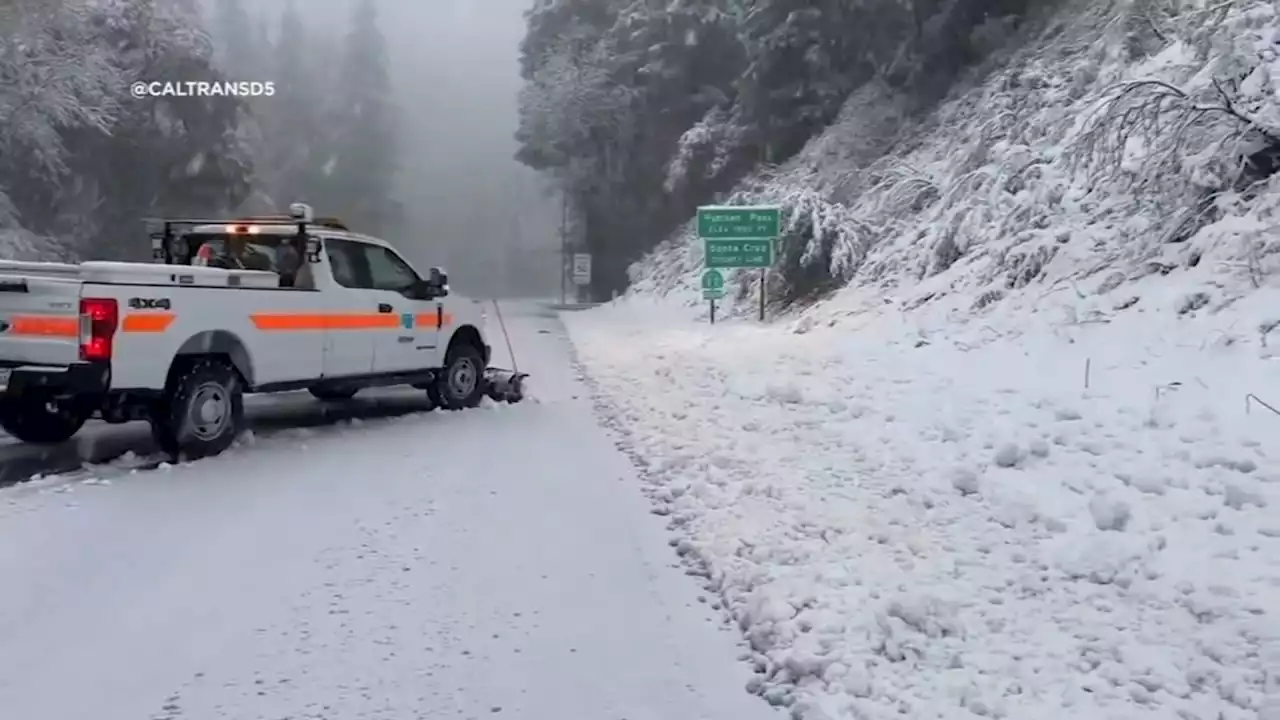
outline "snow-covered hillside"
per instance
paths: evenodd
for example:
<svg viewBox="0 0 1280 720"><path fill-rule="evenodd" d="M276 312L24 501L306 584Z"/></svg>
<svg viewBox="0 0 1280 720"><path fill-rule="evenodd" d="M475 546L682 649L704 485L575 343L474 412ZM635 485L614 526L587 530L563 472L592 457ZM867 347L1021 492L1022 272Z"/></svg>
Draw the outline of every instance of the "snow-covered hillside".
<svg viewBox="0 0 1280 720"><path fill-rule="evenodd" d="M954 96L921 124L904 123L895 97L880 88L865 87L849 100L841 119L787 166L745 182L730 202L779 203L791 211L785 253L792 282L821 286L826 275L861 289L876 287L904 302L962 292L977 310L1016 292L1041 292L1059 282L1120 293L1116 284L1148 274L1209 268L1216 281L1243 292L1267 283L1280 245L1273 240L1280 210L1280 179L1247 186L1259 176L1241 172L1241 159L1280 139L1280 21L1276 4L1264 1L1071 2L1017 52L1003 58L978 87ZM635 294L680 293L694 303L701 248L687 228L633 268ZM782 279L774 277L775 295L781 295Z"/></svg>
<svg viewBox="0 0 1280 720"><path fill-rule="evenodd" d="M602 407L645 470L657 512L669 518L675 546L746 635L759 676L750 689L806 720L917 718L1276 720L1280 715L1280 460L1272 448L1280 425L1280 289L1280 179L1242 170L1242 158L1280 143L1280 7L1269 1L1082 2L1064 5L1055 22L921 124L904 124L894 95L867 87L848 101L842 119L787 166L745 182L731 202L785 205L791 220L771 295L799 286L828 291L761 326L748 319L709 326L696 289L702 250L687 229L634 267L631 297L568 321ZM729 311L754 311L754 273L744 273Z"/></svg>

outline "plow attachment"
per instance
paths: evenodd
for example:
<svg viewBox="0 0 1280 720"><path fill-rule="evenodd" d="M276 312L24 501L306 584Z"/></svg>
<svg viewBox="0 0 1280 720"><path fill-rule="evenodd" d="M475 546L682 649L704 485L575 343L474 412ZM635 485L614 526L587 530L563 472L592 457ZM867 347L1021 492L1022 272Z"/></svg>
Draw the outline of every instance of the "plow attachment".
<svg viewBox="0 0 1280 720"><path fill-rule="evenodd" d="M524 382L529 376L525 373L498 368L486 368L484 376L485 394L495 402L517 403L524 399Z"/></svg>

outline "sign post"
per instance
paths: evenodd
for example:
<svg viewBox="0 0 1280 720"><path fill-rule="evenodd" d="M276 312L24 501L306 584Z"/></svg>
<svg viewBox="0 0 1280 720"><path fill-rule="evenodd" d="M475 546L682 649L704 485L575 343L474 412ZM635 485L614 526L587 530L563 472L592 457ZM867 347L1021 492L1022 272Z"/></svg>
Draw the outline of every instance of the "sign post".
<svg viewBox="0 0 1280 720"><path fill-rule="evenodd" d="M697 209L698 233L704 244L704 263L708 272L729 269L759 269L759 320L764 321L766 301L766 271L776 263L777 240L781 233L781 208L774 206L704 206ZM707 290L707 274L703 275L704 298ZM714 319L714 299L708 297L712 302L712 311Z"/></svg>
<svg viewBox="0 0 1280 720"><path fill-rule="evenodd" d="M701 278L702 297L710 302L710 320L711 324L715 323L716 300L723 298L725 294L725 281L723 273L717 269L706 269Z"/></svg>

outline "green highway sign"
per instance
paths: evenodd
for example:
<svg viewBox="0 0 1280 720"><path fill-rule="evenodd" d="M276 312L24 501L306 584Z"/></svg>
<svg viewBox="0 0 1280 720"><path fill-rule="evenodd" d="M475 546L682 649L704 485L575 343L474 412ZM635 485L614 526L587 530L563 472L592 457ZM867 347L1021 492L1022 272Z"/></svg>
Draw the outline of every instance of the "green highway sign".
<svg viewBox="0 0 1280 720"><path fill-rule="evenodd" d="M721 269L753 268L758 269L771 267L775 264L774 249L775 243L774 239L754 240L738 240L704 239L704 255L705 267L710 270Z"/></svg>
<svg viewBox="0 0 1280 720"><path fill-rule="evenodd" d="M777 238L781 233L780 207L719 206L705 206L697 209L698 236L703 239L770 240Z"/></svg>
<svg viewBox="0 0 1280 720"><path fill-rule="evenodd" d="M697 208L696 218L699 238L703 240L705 272L702 277L703 297L710 300L723 296L723 276L718 271L722 269L759 269L759 320L764 322L766 309L766 270L775 265L777 240L781 234L781 209L776 206L705 206ZM715 304L711 303L710 321L715 323ZM711 286L717 283L720 289L715 291Z"/></svg>
<svg viewBox="0 0 1280 720"><path fill-rule="evenodd" d="M726 294L725 285L725 279L723 273L715 269L708 269L701 275L701 288L704 300L714 300L723 298Z"/></svg>

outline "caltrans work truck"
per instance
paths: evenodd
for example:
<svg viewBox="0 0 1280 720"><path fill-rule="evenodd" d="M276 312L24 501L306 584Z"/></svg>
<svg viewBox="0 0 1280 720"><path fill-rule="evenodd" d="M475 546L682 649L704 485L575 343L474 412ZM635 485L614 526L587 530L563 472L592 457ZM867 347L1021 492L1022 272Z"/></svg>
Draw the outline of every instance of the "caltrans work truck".
<svg viewBox="0 0 1280 720"><path fill-rule="evenodd" d="M421 276L387 241L350 231L340 221L315 218L309 205L295 204L287 216L225 220L153 220L153 263L88 262L69 264L0 261L0 427L25 443L59 443L69 439L95 415L112 424L145 419L162 451L193 459L228 449L244 426L243 395L306 389L322 400L345 400L367 386L409 385L424 390L436 405L450 410L476 407L485 395L500 401L519 402L525 375L488 367L492 353L481 305L450 293L446 275L436 267Z"/></svg>

